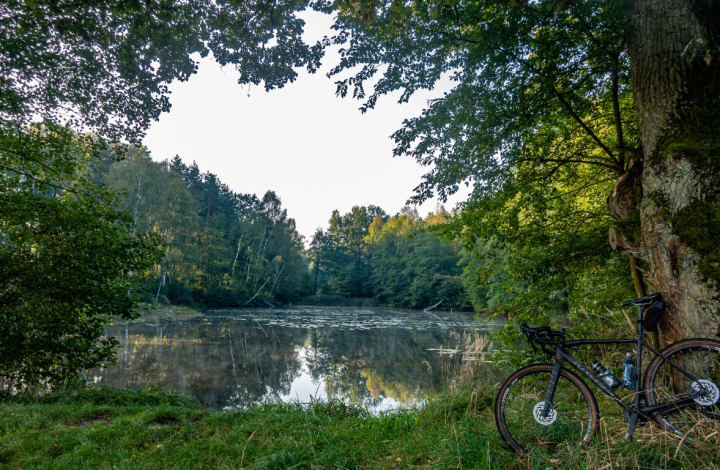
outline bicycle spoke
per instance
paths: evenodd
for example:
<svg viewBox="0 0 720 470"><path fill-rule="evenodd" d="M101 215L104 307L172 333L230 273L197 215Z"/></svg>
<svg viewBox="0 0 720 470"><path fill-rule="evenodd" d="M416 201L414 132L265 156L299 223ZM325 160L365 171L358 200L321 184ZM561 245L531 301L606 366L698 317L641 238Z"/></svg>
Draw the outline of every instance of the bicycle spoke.
<svg viewBox="0 0 720 470"><path fill-rule="evenodd" d="M503 401L501 421L504 427L517 445L525 451L542 448L552 451L569 443L579 444L588 439L596 424L596 405L589 403L587 386L585 392L569 379L561 375L559 379L553 400L553 407L545 418L541 415L550 381L551 369L547 368L544 370L527 374L518 379L510 386L502 388L499 398Z"/></svg>
<svg viewBox="0 0 720 470"><path fill-rule="evenodd" d="M662 359L650 373L651 383L648 383L648 396L651 397L650 404L670 404L675 401L684 402L680 405L656 412L655 417L666 427L689 440L700 440L716 431L720 430L720 402L715 400L718 380L720 376L720 347L710 340L693 340L675 348L666 356L670 363ZM670 362L686 370L694 379L690 379L673 367ZM704 391L702 395L696 396L699 389ZM694 397L691 401L690 396Z"/></svg>

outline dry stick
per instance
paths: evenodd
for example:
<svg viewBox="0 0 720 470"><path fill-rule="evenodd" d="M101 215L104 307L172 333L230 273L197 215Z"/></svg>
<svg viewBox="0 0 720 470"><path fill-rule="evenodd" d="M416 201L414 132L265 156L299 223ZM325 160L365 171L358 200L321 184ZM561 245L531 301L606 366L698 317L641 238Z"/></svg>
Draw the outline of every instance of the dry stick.
<svg viewBox="0 0 720 470"><path fill-rule="evenodd" d="M263 244L263 240L260 240L260 245L258 248L258 253L256 258L256 262L260 262L260 248L261 250ZM264 227L263 238L264 239L267 231L267 227ZM256 285L257 281L257 277L254 278L253 289ZM249 278L250 270L248 270L248 280ZM264 254L264 249L263 252Z"/></svg>
<svg viewBox="0 0 720 470"><path fill-rule="evenodd" d="M250 255L247 262L246 271L246 278L245 282L247 282L249 279L249 271L252 258L252 251L250 251Z"/></svg>
<svg viewBox="0 0 720 470"><path fill-rule="evenodd" d="M609 440L607 432L607 423L605 420L605 418L601 418L600 422L601 422L606 439L606 444L607 460L610 460L610 455Z"/></svg>
<svg viewBox="0 0 720 470"><path fill-rule="evenodd" d="M239 253L241 244L241 240L242 240L243 235L242 233L238 243L238 246L235 258L233 264L232 269L232 273L230 283L231 286L234 278L235 267Z"/></svg>
<svg viewBox="0 0 720 470"><path fill-rule="evenodd" d="M159 297L160 292L162 285L164 285L166 270L166 266L165 264L167 260L167 256L169 255L170 245L168 245L166 252L165 258L163 261L163 273L158 289L155 301L156 305L157 304Z"/></svg>
<svg viewBox="0 0 720 470"><path fill-rule="evenodd" d="M635 326L626 313L624 309L620 309L627 322L630 328L630 330L633 334L635 331ZM613 312L609 308L605 307L608 312L613 316Z"/></svg>
<svg viewBox="0 0 720 470"><path fill-rule="evenodd" d="M267 338L268 336L268 335L260 323L254 316L253 314L253 317L260 327L263 332L266 336Z"/></svg>
<svg viewBox="0 0 720 470"><path fill-rule="evenodd" d="M312 450L315 463L315 468L320 468L318 464L314 448L314 445L312 440L312 436L308 425L306 421L306 428L308 431L311 447Z"/></svg>
<svg viewBox="0 0 720 470"><path fill-rule="evenodd" d="M490 452L489 439L487 442L487 452L488 466L488 470L492 469L491 468L491 459Z"/></svg>
<svg viewBox="0 0 720 470"><path fill-rule="evenodd" d="M693 431L693 430L697 425L699 423L696 423L681 439L679 443L673 458L677 458L678 453L683 444L683 443L686 439L689 433Z"/></svg>
<svg viewBox="0 0 720 470"><path fill-rule="evenodd" d="M143 170L141 169L138 179L138 190L135 207L134 209L134 213L133 217L135 222L135 226L133 229L133 237L135 236L137 229L137 219L141 189L141 185L143 173Z"/></svg>
<svg viewBox="0 0 720 470"><path fill-rule="evenodd" d="M439 320L443 321L442 320L442 319L438 317L438 316L431 312L429 310L436 307L437 306L441 303L442 303L442 299L441 301L433 306L424 309L424 312L432 315Z"/></svg>
<svg viewBox="0 0 720 470"><path fill-rule="evenodd" d="M262 289L267 283L270 279L270 277L268 277L268 278L265 282L251 299L246 302L246 305L251 301L254 299L255 299Z"/></svg>
<svg viewBox="0 0 720 470"><path fill-rule="evenodd" d="M236 368L234 358L232 347L232 343L231 334L230 330L228 328L229 342L229 346L231 357L233 369L234 379L235 377L236 386L238 385L237 380L236 372Z"/></svg>
<svg viewBox="0 0 720 470"><path fill-rule="evenodd" d="M243 448L243 450L241 458L240 469L243 470L243 466L244 456L246 448L247 445L254 435L256 431L253 431L252 433L246 442Z"/></svg>
<svg viewBox="0 0 720 470"><path fill-rule="evenodd" d="M453 424L453 430L455 434L456 440L457 451L458 457L458 467L456 468L462 468L461 458L460 454L459 441L456 429L455 428L455 424Z"/></svg>
<svg viewBox="0 0 720 470"><path fill-rule="evenodd" d="M272 286L270 292L270 294L271 296L275 288L279 278L282 273L282 272L284 269L284 262L280 270L277 275L276 275Z"/></svg>
<svg viewBox="0 0 720 470"><path fill-rule="evenodd" d="M436 304L425 309L423 310L426 312L433 309L442 303L443 300L444 302L444 299L441 300L441 301Z"/></svg>

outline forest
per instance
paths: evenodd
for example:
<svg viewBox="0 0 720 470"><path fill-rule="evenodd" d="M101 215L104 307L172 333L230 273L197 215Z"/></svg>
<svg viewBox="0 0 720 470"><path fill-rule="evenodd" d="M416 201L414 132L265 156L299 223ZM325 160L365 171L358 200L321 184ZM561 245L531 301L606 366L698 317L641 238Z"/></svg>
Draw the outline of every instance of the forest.
<svg viewBox="0 0 720 470"><path fill-rule="evenodd" d="M284 303L296 301L306 293L308 288L308 268L302 239L276 194L270 190L259 199L256 195L233 192L212 173L202 173L196 164L187 165L177 156L172 161L154 162L145 148L131 148L123 161L116 161L111 151L104 152L93 173L93 180L97 186L123 191L116 207L131 214L135 222L135 230L157 234L162 254L152 268L153 277L146 282L143 300L147 303L161 302L184 305L219 306L265 305L270 301Z"/></svg>
<svg viewBox="0 0 720 470"><path fill-rule="evenodd" d="M137 305L159 302L205 306L245 306L352 299L402 307L474 310L507 317L506 327L498 337L512 345L519 337L518 322L544 325L559 319L587 333L624 299L662 292L668 307L660 328L665 344L696 336L719 336L720 224L717 132L720 116L719 10L704 3L696 8L668 0L562 2L398 0L393 2L276 0L244 3L201 0L97 3L11 0L0 4L0 376L30 384L75 382L78 371L114 362L115 338L103 336L104 324L137 318ZM393 135L393 156L411 158L426 170L404 210L392 215L377 207L359 205L346 214L330 213L328 225L304 241L273 190L260 197L231 190L214 175L179 159L154 163L142 143L151 124L171 109L169 84L188 81L198 70L197 56L237 69L239 85L259 86L269 93L297 80L300 70L317 73L331 48L340 52L326 75L335 81L337 97L357 99L364 114L395 92L400 103L448 78L452 89L428 103L419 115L406 119ZM461 205L421 217L411 208L436 197L443 202L463 185L473 190ZM329 15L333 27L316 43L306 42L304 12ZM647 22L646 10L678 22Z"/></svg>
<svg viewBox="0 0 720 470"><path fill-rule="evenodd" d="M195 163L188 166L177 155L172 161L154 162L146 148L132 148L122 161L115 161L112 151L103 152L91 175L96 185L124 192L116 207L132 215L136 230L157 235L162 253L151 269L152 276L145 281L142 297L146 304L163 303L209 307L267 307L293 303L343 305L366 304L421 309L437 305L438 309L508 315L537 307L547 314L564 317L580 315L582 309L617 303L634 294L629 267L601 240L588 238L598 248L575 248L587 250L577 265L569 258L561 271L552 262L566 247L548 244L541 232L530 233L523 243L501 242L498 236L476 240L472 246L444 233L463 213L456 209L448 213L441 205L423 219L414 208L406 207L393 216L376 206L354 206L346 215L334 210L328 221L327 229L318 228L309 240L300 235L277 195L271 190L261 197L234 192L211 173L203 173Z"/></svg>
<svg viewBox="0 0 720 470"><path fill-rule="evenodd" d="M120 162L111 151L103 151L91 173L94 184L123 192L115 207L130 214L136 224L133 230L157 235L161 253L143 287L142 302L209 307L265 307L293 303L343 305L356 303L422 309L436 305L441 310L460 310L506 315L536 308L547 314L564 317L582 315L581 310L615 304L633 295L632 276L626 263L601 238L605 235L586 223L587 234L575 241L577 254L568 253L568 247L550 242L542 231L528 231L521 242L502 240L503 233L473 240L472 246L450 233L454 222L469 215L458 209L448 212L442 205L422 219L416 208L406 207L393 216L376 206L354 206L346 215L334 210L328 221L327 229L318 228L309 240L300 235L276 193L271 190L261 197L231 191L215 174L202 172L195 163L188 166L177 156L170 161L154 162L146 148L132 148ZM577 205L602 204L601 195L577 201ZM568 256L561 269L554 261L560 256ZM512 214L498 214L510 220Z"/></svg>
<svg viewBox="0 0 720 470"><path fill-rule="evenodd" d="M144 284L142 299L145 304L164 303L201 307L270 307L283 304L328 302L339 303L365 301L373 304L409 308L425 308L438 304L438 309L471 310L487 307L476 294L475 306L466 292L468 257L458 243L442 239L431 231L432 226L448 222L451 216L442 206L422 219L416 209L407 207L392 217L376 206L355 206L348 214L332 213L326 230L320 229L306 242L274 191L269 191L260 198L253 194L236 193L221 182L217 175L201 171L195 163L187 165L177 156L170 161L154 162L146 148L130 148L120 162L111 150L103 151L92 168L92 180L97 187L120 191L116 208L132 216L137 232L156 234L161 253Z"/></svg>

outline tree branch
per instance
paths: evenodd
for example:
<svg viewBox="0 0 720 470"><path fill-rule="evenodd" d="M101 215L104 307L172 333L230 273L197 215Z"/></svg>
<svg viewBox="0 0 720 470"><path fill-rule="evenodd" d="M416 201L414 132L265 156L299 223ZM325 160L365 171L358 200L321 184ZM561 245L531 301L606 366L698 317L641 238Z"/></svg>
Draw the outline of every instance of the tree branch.
<svg viewBox="0 0 720 470"><path fill-rule="evenodd" d="M616 55L615 60L615 68L612 73L612 85L611 90L613 110L613 114L616 131L617 140L617 144L619 151L619 166L624 169L625 157L625 149L623 132L618 93L619 75L617 70L618 64L618 60Z"/></svg>
<svg viewBox="0 0 720 470"><path fill-rule="evenodd" d="M595 142L610 158L613 162L618 163L618 162L613 153L597 136L585 123L575 112L571 105L567 102L561 93L551 84L550 87L562 105L576 121ZM617 171L616 167L612 168Z"/></svg>

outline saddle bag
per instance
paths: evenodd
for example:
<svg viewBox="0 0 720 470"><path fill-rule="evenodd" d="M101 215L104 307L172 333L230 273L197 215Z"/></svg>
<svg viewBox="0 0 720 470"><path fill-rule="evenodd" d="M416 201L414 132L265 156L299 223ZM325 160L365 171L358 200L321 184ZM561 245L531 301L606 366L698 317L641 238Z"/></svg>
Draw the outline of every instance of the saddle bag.
<svg viewBox="0 0 720 470"><path fill-rule="evenodd" d="M645 309L643 321L643 326L646 331L653 332L657 331L663 314L666 308L666 303L663 301L655 302Z"/></svg>

